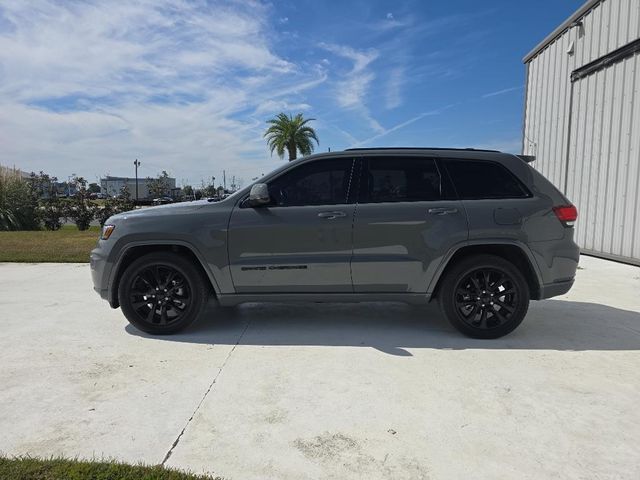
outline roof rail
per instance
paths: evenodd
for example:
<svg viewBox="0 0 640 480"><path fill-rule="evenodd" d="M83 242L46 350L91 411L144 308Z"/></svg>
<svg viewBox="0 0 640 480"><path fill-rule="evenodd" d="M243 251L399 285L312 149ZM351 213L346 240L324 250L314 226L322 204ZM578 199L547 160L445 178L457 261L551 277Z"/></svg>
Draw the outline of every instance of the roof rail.
<svg viewBox="0 0 640 480"><path fill-rule="evenodd" d="M347 151L377 150L385 151L386 150L434 150L438 151L442 150L461 151L472 151L485 152L502 153L497 150L486 149L470 148L459 148L437 147L368 147L359 147L357 148L349 148L344 150Z"/></svg>

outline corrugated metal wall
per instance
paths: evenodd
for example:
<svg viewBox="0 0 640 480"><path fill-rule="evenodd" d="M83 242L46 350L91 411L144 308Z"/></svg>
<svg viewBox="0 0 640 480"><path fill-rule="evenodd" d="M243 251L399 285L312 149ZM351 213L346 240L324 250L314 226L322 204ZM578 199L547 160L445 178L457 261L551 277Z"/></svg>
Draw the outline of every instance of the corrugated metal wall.
<svg viewBox="0 0 640 480"><path fill-rule="evenodd" d="M583 23L567 30L527 62L527 88L523 142L523 153L537 156L534 165L578 206L580 216L576 228L576 238L581 247L591 253L640 262L640 117L640 54L636 54L572 82L571 72L640 38L640 0L602 0L579 19Z"/></svg>

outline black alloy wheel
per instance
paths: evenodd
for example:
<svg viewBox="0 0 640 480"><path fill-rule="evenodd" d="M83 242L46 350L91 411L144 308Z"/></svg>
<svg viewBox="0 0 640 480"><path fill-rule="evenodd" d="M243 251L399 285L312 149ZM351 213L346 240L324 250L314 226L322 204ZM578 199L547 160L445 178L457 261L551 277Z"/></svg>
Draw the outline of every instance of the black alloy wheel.
<svg viewBox="0 0 640 480"><path fill-rule="evenodd" d="M492 268L480 268L466 275L457 285L455 293L455 298L457 313L464 322L474 328L487 329L494 328L509 321L517 308L518 292L514 282L505 272Z"/></svg>
<svg viewBox="0 0 640 480"><path fill-rule="evenodd" d="M203 309L209 296L206 281L196 266L187 258L171 252L158 252L143 256L128 266L120 281L118 293L122 310L129 322L142 331L154 334L166 334L175 333L185 328L195 321Z"/></svg>
<svg viewBox="0 0 640 480"><path fill-rule="evenodd" d="M449 320L458 330L474 338L498 338L514 330L523 320L528 309L529 299L529 289L525 278L517 267L503 258L491 255L480 255L466 258L459 262L446 274L439 296L442 309Z"/></svg>
<svg viewBox="0 0 640 480"><path fill-rule="evenodd" d="M133 279L129 294L129 301L131 306L138 315L140 320L152 325L168 325L174 322L178 322L184 315L191 303L191 293L189 284L178 270L168 265L153 265L139 271Z"/></svg>

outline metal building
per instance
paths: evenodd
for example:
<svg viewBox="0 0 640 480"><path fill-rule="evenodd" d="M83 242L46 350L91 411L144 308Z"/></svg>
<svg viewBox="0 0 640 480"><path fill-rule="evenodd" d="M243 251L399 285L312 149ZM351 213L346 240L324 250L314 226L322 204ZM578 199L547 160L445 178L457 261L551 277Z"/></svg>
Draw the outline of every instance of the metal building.
<svg viewBox="0 0 640 480"><path fill-rule="evenodd" d="M586 253L640 264L640 0L589 0L569 18L551 33L524 58L527 72L523 134L523 153L538 157L533 164L578 206L579 217L576 227L577 242Z"/></svg>

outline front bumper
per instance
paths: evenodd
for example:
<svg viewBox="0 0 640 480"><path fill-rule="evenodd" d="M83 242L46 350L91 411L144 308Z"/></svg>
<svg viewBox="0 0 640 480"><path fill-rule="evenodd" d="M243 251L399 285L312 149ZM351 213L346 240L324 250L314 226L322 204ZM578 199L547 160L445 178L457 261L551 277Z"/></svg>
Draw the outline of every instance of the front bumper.
<svg viewBox="0 0 640 480"><path fill-rule="evenodd" d="M108 281L105 274L106 256L99 247L98 247L90 252L90 268L93 285L94 290L105 300L109 300Z"/></svg>

